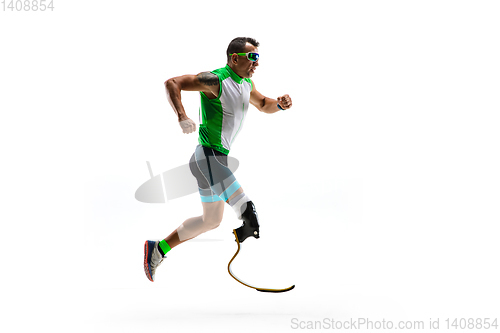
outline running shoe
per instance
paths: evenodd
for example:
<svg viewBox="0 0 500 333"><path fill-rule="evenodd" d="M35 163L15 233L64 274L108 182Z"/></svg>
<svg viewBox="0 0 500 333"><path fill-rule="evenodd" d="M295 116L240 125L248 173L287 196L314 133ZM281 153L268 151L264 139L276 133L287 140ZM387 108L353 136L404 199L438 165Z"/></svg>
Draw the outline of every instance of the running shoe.
<svg viewBox="0 0 500 333"><path fill-rule="evenodd" d="M147 277L150 281L154 282L155 276L155 272L158 267L166 257L162 256L158 249L158 243L161 241L156 241L146 240L144 247L144 269Z"/></svg>

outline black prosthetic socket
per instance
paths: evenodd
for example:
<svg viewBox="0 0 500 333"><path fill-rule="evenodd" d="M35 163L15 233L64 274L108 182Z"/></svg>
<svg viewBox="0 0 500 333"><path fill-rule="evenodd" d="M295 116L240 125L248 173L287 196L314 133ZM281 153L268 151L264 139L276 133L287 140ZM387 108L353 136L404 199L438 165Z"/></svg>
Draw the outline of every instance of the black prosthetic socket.
<svg viewBox="0 0 500 333"><path fill-rule="evenodd" d="M243 224L239 228L235 229L238 237L239 242L241 243L247 238L251 236L256 237L254 238L259 238L259 231L258 216L254 205L251 200L246 203L246 208L241 217Z"/></svg>

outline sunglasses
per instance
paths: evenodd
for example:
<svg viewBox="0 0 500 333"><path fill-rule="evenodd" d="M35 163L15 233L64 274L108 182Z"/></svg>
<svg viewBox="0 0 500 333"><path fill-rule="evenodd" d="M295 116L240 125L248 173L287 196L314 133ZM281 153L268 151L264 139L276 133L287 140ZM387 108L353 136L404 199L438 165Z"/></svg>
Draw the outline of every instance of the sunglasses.
<svg viewBox="0 0 500 333"><path fill-rule="evenodd" d="M248 60L253 61L251 62L255 62L259 59L259 55L258 53L250 52L248 53L234 53L230 55L236 54L240 56L246 56Z"/></svg>

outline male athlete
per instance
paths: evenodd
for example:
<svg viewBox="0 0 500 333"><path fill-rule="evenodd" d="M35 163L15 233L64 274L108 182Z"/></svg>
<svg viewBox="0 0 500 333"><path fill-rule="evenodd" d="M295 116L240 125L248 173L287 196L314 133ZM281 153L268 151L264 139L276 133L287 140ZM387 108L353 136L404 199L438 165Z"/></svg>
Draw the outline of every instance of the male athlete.
<svg viewBox="0 0 500 333"><path fill-rule="evenodd" d="M196 131L196 124L187 116L181 101L181 91L199 91L201 96L199 143L189 163L191 171L197 180L203 208L203 215L187 219L165 239L160 241L145 241L144 269L149 280L154 281L156 270L163 260L167 252L178 245L207 231L218 227L223 217L224 203L228 203L235 211L238 218L243 221L242 226L236 230L240 243L250 236L259 238L259 226L254 204L249 199L227 165L227 157L234 139L241 130L250 103L260 111L270 113L288 109L292 106L291 98L287 95L272 99L264 96L257 90L251 78L259 64L258 42L254 38L239 37L232 40L227 49L227 66L210 72L203 72L197 75L185 75L169 79L165 83L168 99L177 116L181 129L187 134Z"/></svg>

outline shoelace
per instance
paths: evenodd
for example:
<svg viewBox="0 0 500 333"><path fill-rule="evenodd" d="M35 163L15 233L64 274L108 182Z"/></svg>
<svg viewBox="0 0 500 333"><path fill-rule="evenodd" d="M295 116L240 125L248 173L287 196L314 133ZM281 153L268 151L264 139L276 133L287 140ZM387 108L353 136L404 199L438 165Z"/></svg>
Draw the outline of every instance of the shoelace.
<svg viewBox="0 0 500 333"><path fill-rule="evenodd" d="M158 267L162 262L165 258L166 257L161 257L161 259L157 262L154 261L156 260L152 260L152 264L151 262L152 269L156 269L156 267Z"/></svg>

